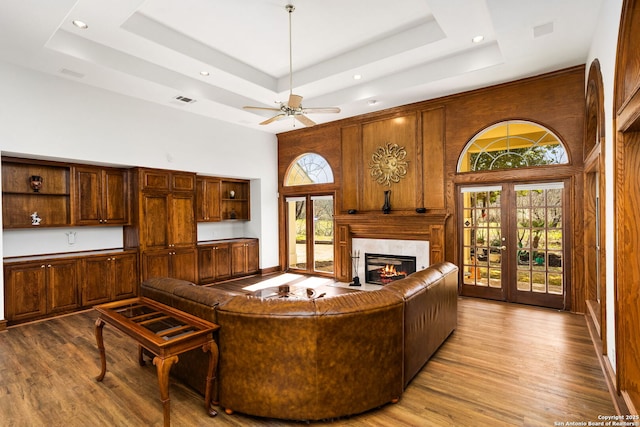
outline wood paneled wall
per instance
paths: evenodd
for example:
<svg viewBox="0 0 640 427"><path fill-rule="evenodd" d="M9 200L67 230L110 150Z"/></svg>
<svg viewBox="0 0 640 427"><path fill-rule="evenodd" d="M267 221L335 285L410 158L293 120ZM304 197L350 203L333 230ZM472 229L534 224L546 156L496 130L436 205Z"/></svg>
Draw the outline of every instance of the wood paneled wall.
<svg viewBox="0 0 640 427"><path fill-rule="evenodd" d="M315 152L324 156L332 167L337 183L325 187L335 192L340 219L356 223L365 214L368 221L377 215L382 218L383 191L390 188L392 210L381 223L402 223L408 217L422 217L430 224L437 218L445 218L442 257L454 263L458 260L456 202L457 185L479 183L526 181L532 178L543 180L569 178L573 185L570 207L571 222L570 241L582 242L582 205L585 66L579 66L548 74L460 94L386 110L313 127L279 134L279 169L280 193L286 195L311 189L282 187L282 183L288 166L297 156L309 152ZM536 168L477 174L456 174L458 159L466 143L481 129L501 121L515 119L534 121L554 131L563 141L568 151L570 165L551 168ZM407 150L409 163L407 176L389 188L375 183L370 175L369 164L373 150L387 142L395 143ZM574 245L572 249L571 306L574 311L584 312L582 245ZM405 222L414 227L422 227L422 221ZM358 214L345 216L348 209L356 209ZM427 208L424 214L416 213L415 208ZM282 235L281 246L287 244Z"/></svg>
<svg viewBox="0 0 640 427"><path fill-rule="evenodd" d="M640 250L640 222L638 214L640 207L640 63L640 1L632 0L625 0L623 6L617 53L614 102L616 126L615 155L615 219L616 241L615 245L616 297L616 365L617 385L632 413L637 414L640 409L640 260L638 254Z"/></svg>

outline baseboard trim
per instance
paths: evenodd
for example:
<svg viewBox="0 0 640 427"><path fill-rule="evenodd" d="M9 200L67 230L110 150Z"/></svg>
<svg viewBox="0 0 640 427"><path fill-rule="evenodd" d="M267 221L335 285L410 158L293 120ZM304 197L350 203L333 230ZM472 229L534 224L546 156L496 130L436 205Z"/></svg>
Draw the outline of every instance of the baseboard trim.
<svg viewBox="0 0 640 427"><path fill-rule="evenodd" d="M0 332L5 331L7 330L8 322L7 320L0 320Z"/></svg>
<svg viewBox="0 0 640 427"><path fill-rule="evenodd" d="M282 272L282 268L279 266L272 266L274 267L264 268L260 270L260 274L265 275L280 272Z"/></svg>
<svg viewBox="0 0 640 427"><path fill-rule="evenodd" d="M624 398L623 394L619 393L616 387L616 374L609 360L604 351L601 339L596 326L590 314L586 313L584 316L597 358L604 376L607 387L617 414L618 415L626 415L631 413L627 404L627 399Z"/></svg>
<svg viewBox="0 0 640 427"><path fill-rule="evenodd" d="M628 409L627 414L639 415L632 400L626 391L623 391L621 394Z"/></svg>

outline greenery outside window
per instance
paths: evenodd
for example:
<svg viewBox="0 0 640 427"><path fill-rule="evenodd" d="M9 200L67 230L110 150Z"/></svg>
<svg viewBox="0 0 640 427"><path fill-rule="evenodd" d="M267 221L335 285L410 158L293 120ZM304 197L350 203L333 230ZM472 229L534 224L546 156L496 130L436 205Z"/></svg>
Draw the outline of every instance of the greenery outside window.
<svg viewBox="0 0 640 427"><path fill-rule="evenodd" d="M484 129L471 139L465 147L458 163L457 172L473 172L563 164L568 164L567 153L564 146L558 137L550 130L533 122L513 120L502 122Z"/></svg>

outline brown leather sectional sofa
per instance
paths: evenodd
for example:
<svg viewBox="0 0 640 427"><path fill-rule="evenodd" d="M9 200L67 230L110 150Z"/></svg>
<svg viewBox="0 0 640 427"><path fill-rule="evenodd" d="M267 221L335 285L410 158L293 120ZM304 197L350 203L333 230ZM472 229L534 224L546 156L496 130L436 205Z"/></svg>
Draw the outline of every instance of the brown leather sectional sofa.
<svg viewBox="0 0 640 427"><path fill-rule="evenodd" d="M298 420L322 420L360 413L398 399L407 385L457 326L457 309L458 268L450 263L440 263L389 284L377 291L357 292L315 299L262 298L206 287L196 286L188 282L165 278L148 280L142 284L142 295L222 325L217 338L220 351L217 394L220 405L228 410L264 417ZM200 350L181 355L173 373L203 394L207 357Z"/></svg>

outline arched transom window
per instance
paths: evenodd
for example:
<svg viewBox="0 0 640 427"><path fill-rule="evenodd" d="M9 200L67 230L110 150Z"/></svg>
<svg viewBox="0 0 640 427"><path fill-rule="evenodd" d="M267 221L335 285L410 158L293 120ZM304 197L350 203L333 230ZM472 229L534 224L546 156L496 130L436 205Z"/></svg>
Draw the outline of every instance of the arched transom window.
<svg viewBox="0 0 640 427"><path fill-rule="evenodd" d="M300 156L293 161L285 175L284 184L286 186L333 183L334 181L332 170L325 158L315 153L308 153Z"/></svg>
<svg viewBox="0 0 640 427"><path fill-rule="evenodd" d="M484 129L471 139L464 149L458 163L457 172L465 172L482 171L552 165L568 163L567 153L560 139L548 129L535 123L526 121L505 121Z"/></svg>

